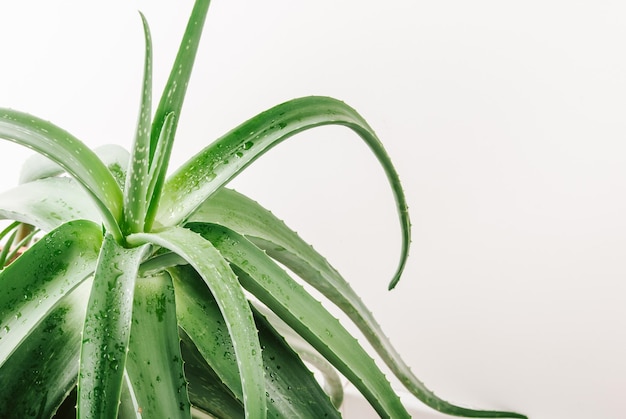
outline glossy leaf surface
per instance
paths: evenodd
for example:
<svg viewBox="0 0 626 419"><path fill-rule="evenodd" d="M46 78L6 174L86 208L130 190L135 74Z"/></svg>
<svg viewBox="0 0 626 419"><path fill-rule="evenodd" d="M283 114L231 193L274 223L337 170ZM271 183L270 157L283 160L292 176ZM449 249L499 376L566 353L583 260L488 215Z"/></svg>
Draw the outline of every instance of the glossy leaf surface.
<svg viewBox="0 0 626 419"><path fill-rule="evenodd" d="M125 248L119 245L111 235L106 235L98 259L84 324L80 360L80 371L78 383L78 410L79 418L113 417L117 416L130 335L135 281L139 265L149 249L148 245L132 248Z"/></svg>
<svg viewBox="0 0 626 419"><path fill-rule="evenodd" d="M91 281L85 281L72 292L61 300L50 312L31 332L20 345L18 350L0 366L0 417L7 419L22 419L26 417L51 417L70 391L75 386L78 370L79 348L87 298Z"/></svg>
<svg viewBox="0 0 626 419"><path fill-rule="evenodd" d="M171 277L165 272L158 275L138 278L135 290L133 309L133 315L128 356L126 366L133 389L136 395L138 406L146 417L188 418L190 414L190 404L187 392L187 385L183 371L183 362L180 351L174 292Z"/></svg>
<svg viewBox="0 0 626 419"><path fill-rule="evenodd" d="M202 224L192 224L191 228L210 240L237 269L242 285L252 293L303 337L325 357L365 395L368 400L381 416L398 418L409 416L383 374L378 368L372 359L358 343L322 305L317 301L300 285L293 281L285 271L265 256L265 254L242 236L221 226Z"/></svg>
<svg viewBox="0 0 626 419"><path fill-rule="evenodd" d="M128 237L128 242L133 245L139 245L149 243L164 247L177 254L190 263L201 276L216 299L233 342L234 350L234 355L237 359L243 391L243 400L246 412L246 417L259 418L265 417L266 413L265 388L261 350L251 311L246 298L231 268L210 243L198 235L186 229L173 227L154 233L138 233Z"/></svg>
<svg viewBox="0 0 626 419"><path fill-rule="evenodd" d="M78 180L93 198L96 205L100 211L109 231L118 239L122 236L119 228L122 212L122 193L113 175L92 150L72 135L51 123L24 113L8 109L0 109L0 137L32 149L53 161Z"/></svg>
<svg viewBox="0 0 626 419"><path fill-rule="evenodd" d="M54 308L64 296L90 276L93 271L102 238L100 228L89 221L76 221L64 225L45 236L13 263L0 272L0 285L2 289L0 296L0 364L4 363L11 354L18 350L20 343L29 336L32 331Z"/></svg>
<svg viewBox="0 0 626 419"><path fill-rule="evenodd" d="M357 112L341 101L326 97L305 97L287 102L270 109L247 121L214 142L181 167L166 183L161 205L157 218L162 225L175 225L185 220L209 197L246 167L273 147L301 131L324 125L343 125L355 131L370 148L384 169L392 188L395 197L402 230L402 248L399 266L390 284L390 289L397 283L404 268L408 254L410 239L410 221L405 197L396 171L387 153L375 133Z"/></svg>
<svg viewBox="0 0 626 419"><path fill-rule="evenodd" d="M255 322L258 329L264 365L269 417L306 417L317 418L326 417L331 418L337 416L337 411L310 372L294 352L261 315L255 312ZM186 266L171 269L176 286L178 315L180 324L216 375L219 382L223 382L236 399L242 400L242 390L232 342L216 302L193 269Z"/></svg>

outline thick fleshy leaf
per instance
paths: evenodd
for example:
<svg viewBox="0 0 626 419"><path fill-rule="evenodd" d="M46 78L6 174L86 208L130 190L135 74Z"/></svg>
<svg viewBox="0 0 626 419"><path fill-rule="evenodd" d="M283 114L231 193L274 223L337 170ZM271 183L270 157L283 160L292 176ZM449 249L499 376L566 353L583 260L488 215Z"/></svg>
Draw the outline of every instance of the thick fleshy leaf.
<svg viewBox="0 0 626 419"><path fill-rule="evenodd" d="M159 139L168 114L180 115L186 91L195 59L209 5L211 0L196 0L192 11L175 60L155 114L151 132L150 160L153 161ZM174 124L171 135L167 141L173 141L176 125ZM167 145L166 149L171 149L171 145ZM157 168L157 172L162 171Z"/></svg>
<svg viewBox="0 0 626 419"><path fill-rule="evenodd" d="M119 223L122 213L122 192L111 172L91 149L66 131L48 122L34 116L13 110L2 108L0 112L0 137L27 147L34 150L58 164L84 186L102 214L103 220L108 230L117 238L121 238Z"/></svg>
<svg viewBox="0 0 626 419"><path fill-rule="evenodd" d="M44 231L50 231L67 222L79 219L90 220L99 224L101 220L100 214L92 200L86 199L85 191L73 178L61 177L51 177L22 184L14 188L0 194L0 218L20 221L35 226Z"/></svg>
<svg viewBox="0 0 626 419"><path fill-rule="evenodd" d="M19 183L25 183L40 179L57 176L67 172L61 166L48 158L40 154L34 154L24 161L21 169ZM94 148L94 152L103 163L113 172L117 171L126 172L128 166L129 156L128 151L119 145L112 144L109 144Z"/></svg>
<svg viewBox="0 0 626 419"><path fill-rule="evenodd" d="M322 356L318 351L275 313L265 306L255 301L252 301L253 306L286 341L291 348L296 352L299 358L314 369L322 377L324 391L328 396L334 406L341 406L344 398L344 384L338 372L327 359Z"/></svg>
<svg viewBox="0 0 626 419"><path fill-rule="evenodd" d="M158 275L138 278L135 289L135 293L129 350L126 367L138 405L143 415L148 418L157 417L172 418L188 418L190 414L190 403L183 369L177 323L174 290L170 276L165 272Z"/></svg>
<svg viewBox="0 0 626 419"><path fill-rule="evenodd" d="M140 264L151 246L145 245L132 248L126 248L119 245L112 235L106 234L98 259L84 325L80 359L80 369L78 385L78 413L80 418L103 417L117 417L130 333L136 275Z"/></svg>
<svg viewBox="0 0 626 419"><path fill-rule="evenodd" d="M191 218L192 221L215 223L229 228L248 237L256 245L317 289L342 310L358 327L385 363L406 388L424 403L435 409L448 414L472 417L526 417L515 413L478 410L469 409L454 405L441 399L430 390L414 375L390 342L369 310L347 282L326 260L292 230L270 212L256 202L237 192L223 187L201 206Z"/></svg>
<svg viewBox="0 0 626 419"><path fill-rule="evenodd" d="M190 224L189 227L211 241L220 252L235 266L242 285L303 337L337 368L341 373L353 383L382 417L410 417L389 383L368 354L332 315L300 285L291 279L289 275L263 252L239 234L222 226L203 224Z"/></svg>
<svg viewBox="0 0 626 419"><path fill-rule="evenodd" d="M218 418L236 418L244 416L243 404L228 388L222 381L217 374L207 363L204 358L191 339L184 331L181 331L181 352L184 360L185 376L189 384L189 394L192 405L196 408ZM216 311L221 319L220 311L215 304ZM238 371L234 371L237 376ZM234 368L236 370L236 364Z"/></svg>
<svg viewBox="0 0 626 419"><path fill-rule="evenodd" d="M402 247L399 265L388 288L393 288L399 279L406 262L410 240L410 221L405 197L396 171L382 144L372 129L356 111L341 101L326 97L305 97L287 102L272 108L250 119L211 144L182 166L166 183L157 219L163 225L176 225L187 219L204 201L255 160L279 143L299 132L322 125L343 125L353 130L364 140L379 161L387 176L394 194L402 228Z"/></svg>
<svg viewBox="0 0 626 419"><path fill-rule="evenodd" d="M151 243L167 249L179 255L189 262L201 276L216 299L233 342L235 356L238 362L240 377L243 387L243 400L247 418L264 418L266 414L265 385L263 374L263 366L260 346L251 311L242 289L230 267L211 243L194 233L186 229L178 227L171 227L154 233L139 233L131 235L126 239L130 245L140 245L146 243Z"/></svg>
<svg viewBox="0 0 626 419"><path fill-rule="evenodd" d="M36 326L13 354L0 367L0 417L5 419L40 418L51 417L74 386L76 382L81 334L88 294L91 281L84 281L70 293L60 300L42 321Z"/></svg>
<svg viewBox="0 0 626 419"><path fill-rule="evenodd" d="M134 146L131 150L132 154L124 191L124 227L127 231L134 232L143 231L146 211L146 207L149 203L150 196L147 192L149 183L148 174L150 166L150 132L152 112L152 41L149 26L143 14L140 13L144 29L145 47L144 73L140 109Z"/></svg>
<svg viewBox="0 0 626 419"><path fill-rule="evenodd" d="M62 226L43 237L13 263L0 272L0 345L0 365L6 361L9 356L16 351L19 345L32 331L54 308L63 297L93 273L102 236L100 227L88 221L75 221Z"/></svg>
<svg viewBox="0 0 626 419"><path fill-rule="evenodd" d="M258 330L264 364L269 417L286 418L296 417L327 418L338 417L338 412L311 373L285 341L270 325L264 317L255 311L255 320ZM223 382L238 400L243 396L232 343L217 304L195 271L188 266L171 269L175 284L178 316L180 325L189 335L194 344L217 376L219 383ZM208 399L204 409L216 414L208 405L212 404Z"/></svg>
<svg viewBox="0 0 626 419"><path fill-rule="evenodd" d="M162 128L157 146L148 175L149 183L146 197L146 201L149 202L145 216L145 222L144 231L150 231L159 206L163 186L170 157L172 151L174 131L177 120L176 115L172 112L167 115Z"/></svg>

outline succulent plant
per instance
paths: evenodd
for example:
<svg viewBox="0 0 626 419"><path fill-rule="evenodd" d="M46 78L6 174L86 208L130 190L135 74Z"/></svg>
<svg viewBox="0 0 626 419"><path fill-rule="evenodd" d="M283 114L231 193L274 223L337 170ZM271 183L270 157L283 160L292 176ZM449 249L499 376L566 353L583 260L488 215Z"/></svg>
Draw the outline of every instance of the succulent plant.
<svg viewBox="0 0 626 419"><path fill-rule="evenodd" d="M168 81L154 115L152 107L152 48L149 27L143 15L146 51L140 109L135 139L130 152L114 145L92 150L68 132L47 121L16 110L0 108L0 137L35 150L38 154L25 162L19 186L0 195L0 217L13 221L0 234L4 246L0 256L0 417L52 417L65 402L81 418L140 417L156 418L213 415L219 417L337 417L342 395L336 371L351 381L382 417L400 418L410 416L374 359L357 341L283 266L318 290L357 325L382 360L411 393L431 407L445 413L470 417L525 417L517 413L469 410L440 400L411 373L351 286L325 259L280 220L251 199L226 187L227 183L275 145L304 130L328 124L342 125L354 131L370 148L386 172L394 194L402 228L402 251L398 269L389 286L393 288L400 278L408 255L410 223L405 197L393 165L374 131L352 107L329 97L305 97L282 103L252 118L211 143L169 177L167 172L178 120L210 1L196 0ZM312 374L307 364L322 372L323 381Z"/></svg>

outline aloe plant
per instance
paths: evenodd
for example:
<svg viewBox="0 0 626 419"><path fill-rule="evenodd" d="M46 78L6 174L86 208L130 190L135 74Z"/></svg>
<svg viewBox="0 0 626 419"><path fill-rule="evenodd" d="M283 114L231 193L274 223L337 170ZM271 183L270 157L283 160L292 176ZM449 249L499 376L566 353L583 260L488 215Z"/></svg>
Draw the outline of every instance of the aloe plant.
<svg viewBox="0 0 626 419"><path fill-rule="evenodd" d="M0 137L35 150L39 154L25 162L19 186L0 196L0 217L13 221L0 234L4 244L0 264L0 417L52 417L65 400L75 397L78 418L141 417L188 417L209 414L219 417L337 417L342 395L336 372L350 380L382 417L402 418L410 416L371 355L281 264L318 290L357 325L382 360L411 393L437 411L465 417L526 417L517 413L466 409L441 400L425 387L409 370L352 288L326 260L275 216L248 197L226 188L227 183L275 145L304 130L328 124L342 125L354 131L370 148L385 171L394 194L402 228L402 248L399 265L388 288L393 288L399 280L408 256L410 223L405 197L393 164L373 130L352 107L329 97L305 97L282 103L252 118L208 145L168 178L167 171L178 120L210 1L196 1L164 92L153 114L152 102L152 48L149 27L142 14L146 49L144 75L136 136L130 152L115 146L92 150L68 132L35 116L9 109L0 109ZM326 376L323 387L306 365L316 366ZM20 257L13 250L32 244Z"/></svg>

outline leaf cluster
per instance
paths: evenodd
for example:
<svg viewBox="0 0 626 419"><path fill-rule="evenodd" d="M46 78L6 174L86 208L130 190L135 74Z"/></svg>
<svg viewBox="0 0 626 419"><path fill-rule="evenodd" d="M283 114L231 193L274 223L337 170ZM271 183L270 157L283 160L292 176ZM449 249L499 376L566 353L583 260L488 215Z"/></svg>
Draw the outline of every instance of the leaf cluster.
<svg viewBox="0 0 626 419"><path fill-rule="evenodd" d="M321 292L329 301L341 308L362 332L383 361L412 394L443 413L472 417L524 417L515 413L467 410L439 399L413 375L385 337L376 321L349 285L327 261L281 221L253 200L226 187L228 182L274 146L300 132L323 125L342 125L354 131L370 148L385 171L395 196L402 232L402 250L399 266L389 288L398 282L408 255L410 224L405 197L392 162L373 130L354 109L332 97L305 97L282 103L248 120L207 146L168 178L167 171L182 105L210 1L196 0L167 84L154 113L152 103L152 46L149 27L143 15L146 51L140 109L134 144L129 152L113 146L92 150L65 130L34 116L10 109L0 109L0 137L35 150L39 155L26 162L19 187L0 195L0 217L14 221L0 235L5 242L0 261L0 417L50 417L74 391L78 418L140 417L191 417L207 413L219 417L337 417L341 396L337 371L353 383L382 417L402 418L410 416L375 361L357 341L283 266ZM324 372L327 388L322 388L303 360ZM22 249L40 231L39 238L20 257L12 249Z"/></svg>

